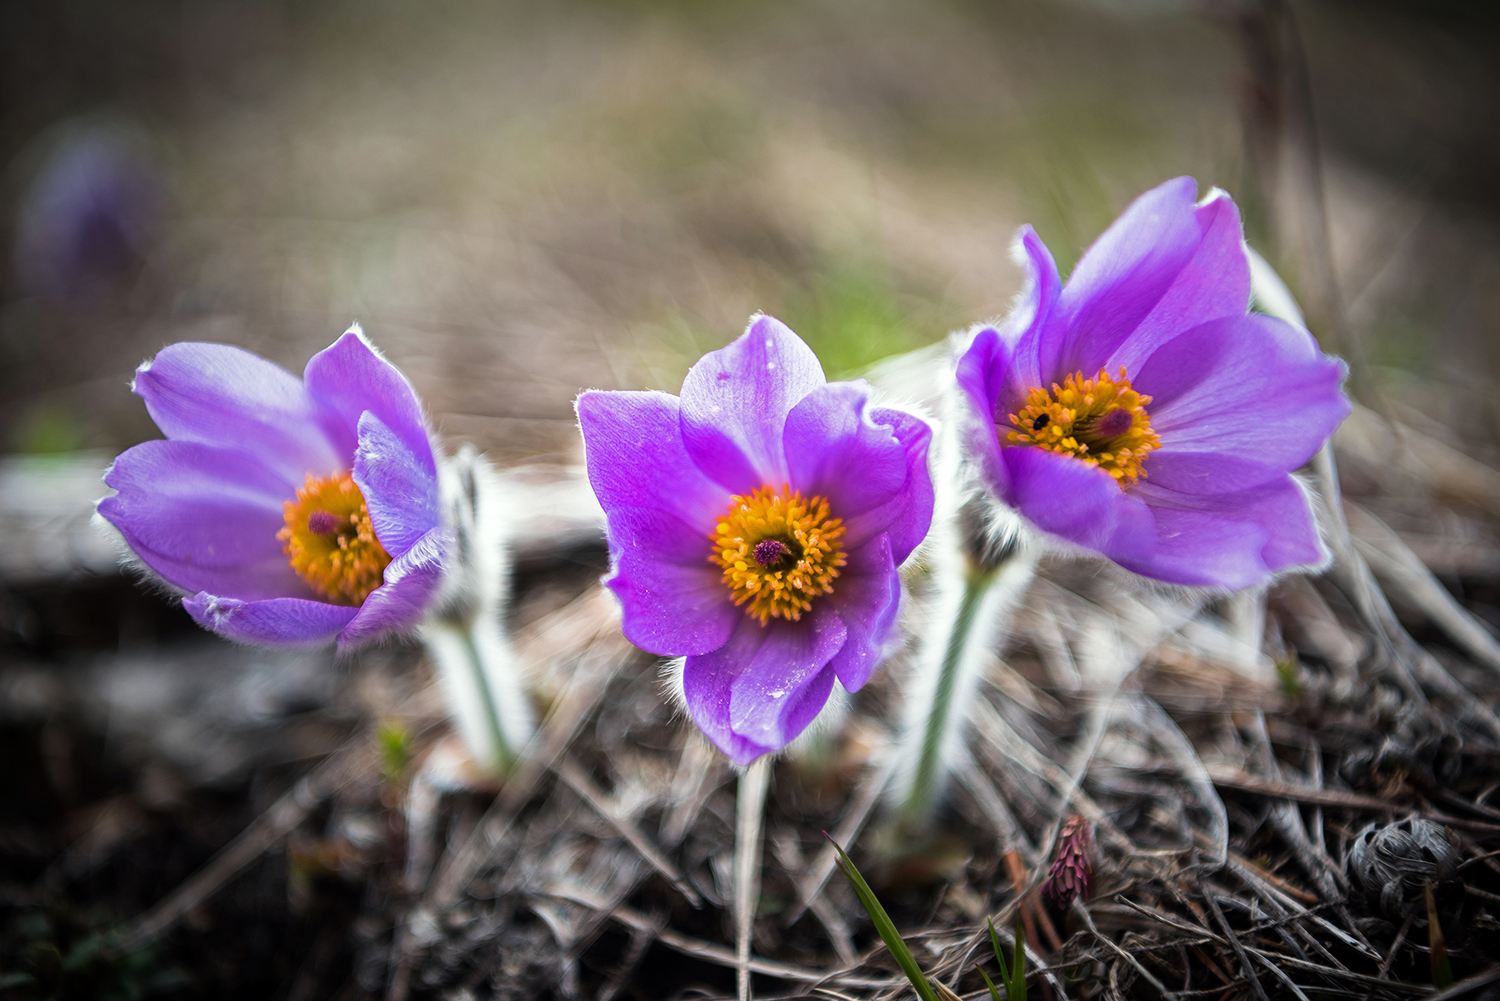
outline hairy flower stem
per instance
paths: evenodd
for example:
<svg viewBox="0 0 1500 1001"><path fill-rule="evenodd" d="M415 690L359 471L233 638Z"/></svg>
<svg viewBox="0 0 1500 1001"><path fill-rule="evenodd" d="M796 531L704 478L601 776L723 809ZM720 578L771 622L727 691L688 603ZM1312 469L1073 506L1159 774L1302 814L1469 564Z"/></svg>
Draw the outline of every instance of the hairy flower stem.
<svg viewBox="0 0 1500 1001"><path fill-rule="evenodd" d="M509 773L532 731L525 693L517 682L518 666L512 649L500 634L498 627L475 621L436 616L422 627L421 637L433 657L458 728L475 763L501 777Z"/></svg>
<svg viewBox="0 0 1500 1001"><path fill-rule="evenodd" d="M446 597L421 626L420 635L433 657L456 725L475 763L502 778L510 773L535 727L519 661L502 623L504 599L509 579L509 563L505 542L505 505L501 484L486 461L467 446L442 468L450 560Z"/></svg>
<svg viewBox="0 0 1500 1001"><path fill-rule="evenodd" d="M736 840L734 863L734 911L736 930L737 995L740 1001L750 1001L751 973L749 965L753 924L759 892L762 851L761 844L764 810L770 775L771 755L762 755L741 772L738 783Z"/></svg>
<svg viewBox="0 0 1500 1001"><path fill-rule="evenodd" d="M926 634L915 665L898 760L909 763L898 777L896 788L900 801L896 821L902 837L916 836L929 825L968 718L966 708L971 702L980 674L995 652L1010 610L1033 577L1038 555L1035 548L1016 540L1000 547L987 558L964 557L937 571L949 578L938 581L937 626Z"/></svg>

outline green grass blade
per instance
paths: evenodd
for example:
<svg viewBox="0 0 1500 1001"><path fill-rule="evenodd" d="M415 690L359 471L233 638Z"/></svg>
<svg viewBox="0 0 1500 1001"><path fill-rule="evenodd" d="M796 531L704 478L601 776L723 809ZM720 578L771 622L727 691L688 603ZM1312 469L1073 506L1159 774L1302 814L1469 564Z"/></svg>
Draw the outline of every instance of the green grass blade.
<svg viewBox="0 0 1500 1001"><path fill-rule="evenodd" d="M824 832L837 852L839 867L852 886L875 926L878 933L922 1001L939 1001L936 993L922 972L915 958L904 942L884 908L842 847Z"/></svg>
<svg viewBox="0 0 1500 1001"><path fill-rule="evenodd" d="M976 967L987 987L993 1001L1001 1001L1000 996L994 984L983 970L982 967Z"/></svg>
<svg viewBox="0 0 1500 1001"><path fill-rule="evenodd" d="M1018 909L1015 926L1015 945L1010 972L1011 978L1007 989L1008 1001L1026 1001L1026 939L1024 926L1021 915Z"/></svg>
<svg viewBox="0 0 1500 1001"><path fill-rule="evenodd" d="M995 930L992 918L988 918L988 927L994 953L1000 972L1000 981L1005 987L1008 994L1010 987L1010 976L1009 967L1005 959L998 936Z"/></svg>

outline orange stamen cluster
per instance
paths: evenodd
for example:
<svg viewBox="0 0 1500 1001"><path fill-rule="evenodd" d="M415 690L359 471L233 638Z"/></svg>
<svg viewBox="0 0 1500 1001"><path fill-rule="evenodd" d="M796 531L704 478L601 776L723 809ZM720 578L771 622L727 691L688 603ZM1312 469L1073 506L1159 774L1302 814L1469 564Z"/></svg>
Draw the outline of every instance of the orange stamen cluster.
<svg viewBox="0 0 1500 1001"><path fill-rule="evenodd" d="M1148 455L1160 445L1160 438L1152 429L1145 407L1152 399L1133 390L1122 365L1118 377L1112 377L1102 368L1094 379L1085 379L1081 372L1067 376L1063 385L1053 384L1050 390L1031 388L1026 405L1019 413L1008 415L1013 429L1005 432L1006 444L1033 445L1090 462L1110 473L1123 490L1146 475L1143 466Z"/></svg>
<svg viewBox="0 0 1500 1001"><path fill-rule="evenodd" d="M392 560L374 534L365 499L348 471L321 478L309 474L294 500L284 502L284 527L276 534L293 570L320 596L333 603L357 606L383 582L383 570Z"/></svg>
<svg viewBox="0 0 1500 1001"><path fill-rule="evenodd" d="M847 530L840 519L831 517L828 502L818 495L807 499L787 486L777 490L764 486L750 495L733 496L728 512L720 519L711 538L715 547L709 561L723 568L722 579L736 605L746 605L746 613L764 625L773 617L796 621L812 607L813 598L833 592L832 582L846 563L846 556L839 544Z"/></svg>

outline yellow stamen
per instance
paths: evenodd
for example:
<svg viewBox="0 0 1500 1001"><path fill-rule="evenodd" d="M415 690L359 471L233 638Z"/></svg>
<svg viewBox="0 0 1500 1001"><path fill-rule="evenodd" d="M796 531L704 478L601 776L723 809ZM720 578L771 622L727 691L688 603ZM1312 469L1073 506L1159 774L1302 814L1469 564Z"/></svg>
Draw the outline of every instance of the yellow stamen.
<svg viewBox="0 0 1500 1001"><path fill-rule="evenodd" d="M382 582L384 569L392 560L375 535L364 497L348 472L321 478L309 474L295 499L284 503L285 526L276 534L293 570L319 595L332 603L359 606Z"/></svg>
<svg viewBox="0 0 1500 1001"><path fill-rule="evenodd" d="M1123 490L1147 475L1143 465L1148 455L1162 443L1152 428L1145 407L1153 399L1132 389L1123 365L1117 377L1112 377L1102 368L1094 379L1084 379L1082 372L1067 376L1062 387L1054 382L1050 390L1031 388L1025 408L1007 418L1014 429L1004 432L1008 445L1032 445L1087 461L1109 472Z"/></svg>
<svg viewBox="0 0 1500 1001"><path fill-rule="evenodd" d="M746 612L764 625L773 617L796 621L812 607L813 598L833 592L832 582L846 563L846 556L839 544L846 531L841 519L831 518L828 502L818 495L805 500L800 493L784 486L779 491L765 486L748 495L733 496L728 512L719 520L712 538L715 548L709 560L724 569L722 579L736 605L747 605Z"/></svg>

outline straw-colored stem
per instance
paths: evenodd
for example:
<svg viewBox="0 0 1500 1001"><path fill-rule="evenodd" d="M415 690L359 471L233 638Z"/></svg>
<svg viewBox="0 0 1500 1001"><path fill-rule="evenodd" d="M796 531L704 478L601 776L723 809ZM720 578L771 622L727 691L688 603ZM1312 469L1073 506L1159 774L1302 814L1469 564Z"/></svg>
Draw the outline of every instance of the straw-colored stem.
<svg viewBox="0 0 1500 1001"><path fill-rule="evenodd" d="M736 930L736 954L738 998L742 1001L749 1001L751 986L750 954L754 918L759 895L760 873L762 854L761 838L765 803L769 783L771 756L763 755L741 772L738 785L736 839L734 865L734 911Z"/></svg>

